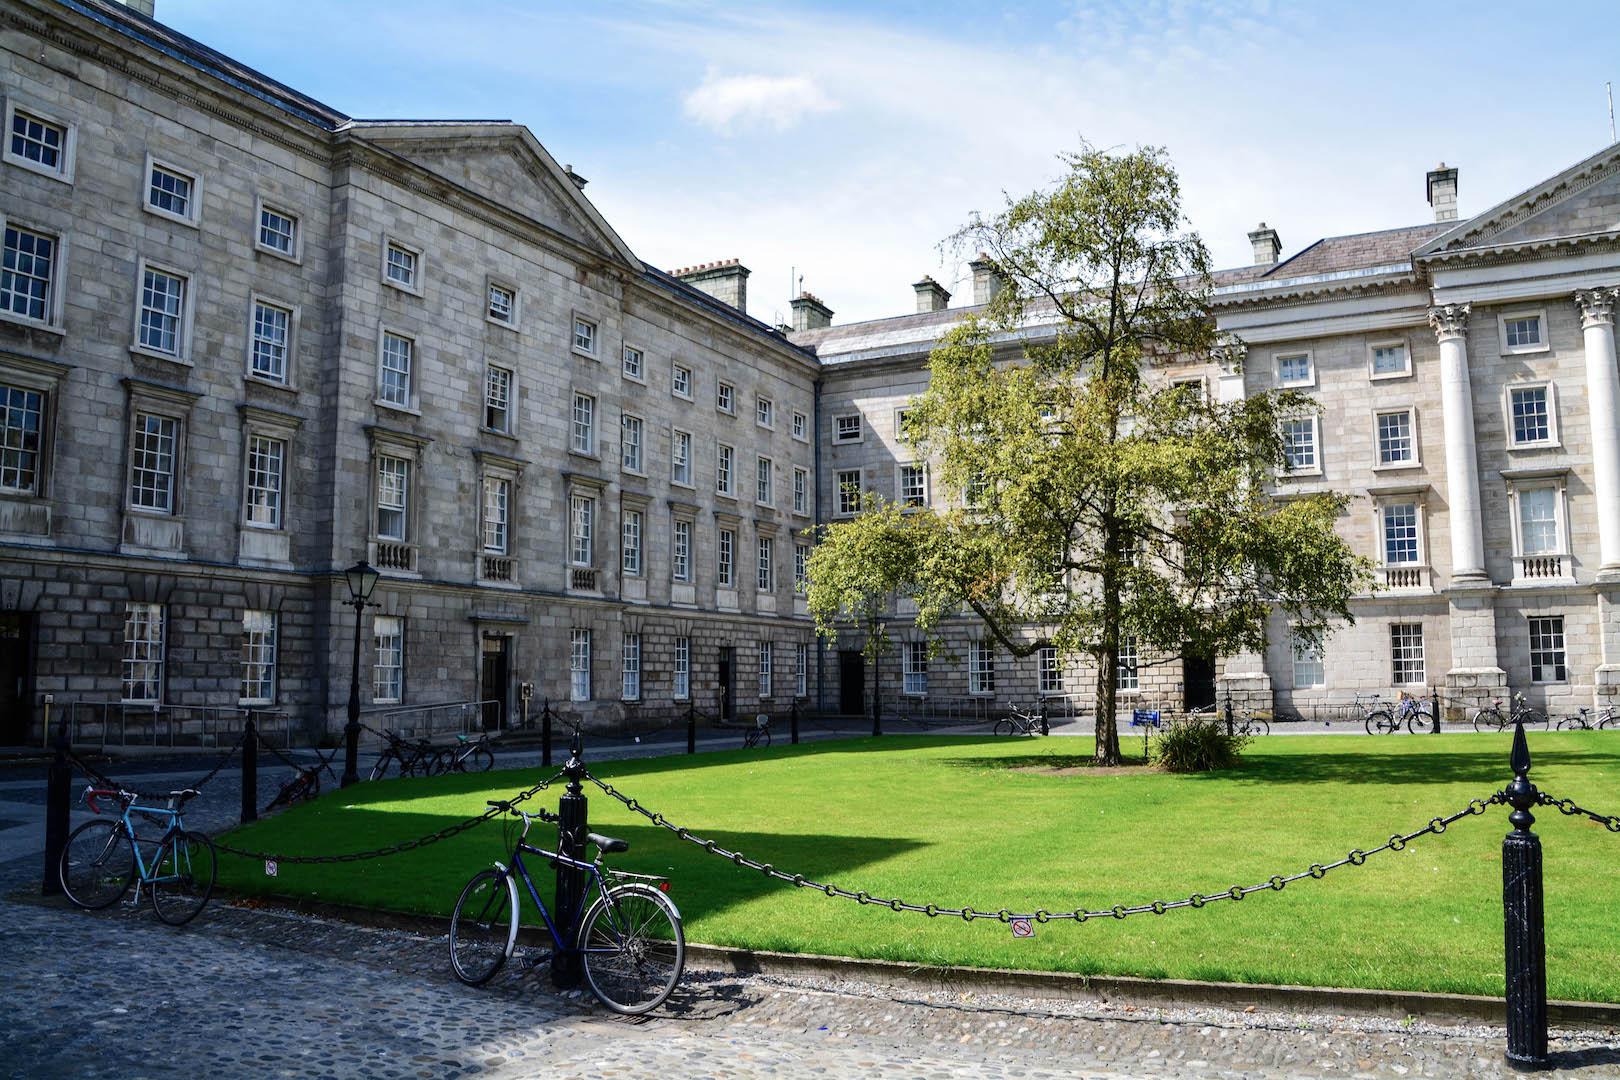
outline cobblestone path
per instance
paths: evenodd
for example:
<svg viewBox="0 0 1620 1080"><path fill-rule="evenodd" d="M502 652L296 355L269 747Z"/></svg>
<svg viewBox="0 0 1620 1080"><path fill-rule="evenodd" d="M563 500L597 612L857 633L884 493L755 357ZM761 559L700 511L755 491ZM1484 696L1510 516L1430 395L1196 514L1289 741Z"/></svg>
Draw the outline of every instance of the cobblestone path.
<svg viewBox="0 0 1620 1080"><path fill-rule="evenodd" d="M486 988L464 988L449 975L442 938L215 902L189 927L158 924L145 905L97 915L16 893L0 910L0 989L13 1007L0 1036L0 1068L6 1077L360 1077L444 1079L463 1076L674 1080L678 1078L839 1077L949 1078L1132 1077L1505 1077L1500 1029L1433 1028L1362 1019L1117 1008L1084 1003L947 994L855 984L691 970L669 1005L655 1017L630 1023L599 1010L588 993L558 994L544 967L510 966ZM1563 1034L1554 1043L1566 1076L1620 1078L1620 1036Z"/></svg>

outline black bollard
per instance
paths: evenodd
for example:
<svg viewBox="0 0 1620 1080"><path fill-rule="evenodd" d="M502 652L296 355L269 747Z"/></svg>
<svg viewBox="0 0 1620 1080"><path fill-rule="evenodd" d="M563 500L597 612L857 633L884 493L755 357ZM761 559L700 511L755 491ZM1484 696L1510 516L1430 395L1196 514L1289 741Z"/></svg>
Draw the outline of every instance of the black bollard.
<svg viewBox="0 0 1620 1080"><path fill-rule="evenodd" d="M1227 734L1229 737L1234 735L1234 719L1232 702L1230 688L1228 687L1225 694L1225 706L1224 710L1227 730Z"/></svg>
<svg viewBox="0 0 1620 1080"><path fill-rule="evenodd" d="M1530 758L1522 721L1517 726L1510 760L1515 777L1504 792L1513 810L1508 818L1514 829L1504 838L1502 858L1503 867L1506 976L1507 1063L1517 1070L1528 1071L1546 1067L1548 1059L1548 1035L1541 844L1538 837L1529 830L1535 819L1528 809L1539 801L1537 789L1529 780Z"/></svg>
<svg viewBox="0 0 1620 1080"><path fill-rule="evenodd" d="M257 801L257 772L258 742L256 726L253 717L253 713L249 711L244 722L243 738L241 743L242 763L241 804L241 823L246 824L258 820Z"/></svg>
<svg viewBox="0 0 1620 1080"><path fill-rule="evenodd" d="M559 800L559 853L572 858L584 860L586 851L587 817L587 800L582 791L581 781L585 774L582 738L576 729L571 744L570 757L563 767L570 781L565 793ZM583 871L558 863L556 874L556 926L564 933L573 925L584 898L585 876ZM580 953L559 950L552 956L551 975L554 986L565 989L578 986L584 978ZM577 948L579 942L568 940L564 945Z"/></svg>
<svg viewBox="0 0 1620 1080"><path fill-rule="evenodd" d="M62 892L59 874L59 863L69 835L72 769L68 756L69 746L66 717L59 719L54 745L56 755L48 769L46 803L44 870L41 889L42 895L55 895Z"/></svg>
<svg viewBox="0 0 1620 1080"><path fill-rule="evenodd" d="M1050 730L1048 718L1047 703L1044 698L1039 702L1038 711L1041 735L1046 736L1050 735Z"/></svg>
<svg viewBox="0 0 1620 1080"><path fill-rule="evenodd" d="M1431 733L1437 734L1441 733L1440 703L1440 697L1437 686L1433 691L1432 696L1432 724Z"/></svg>
<svg viewBox="0 0 1620 1080"><path fill-rule="evenodd" d="M542 716L542 766L549 768L552 764L552 751L551 747L552 735L552 716L548 700L544 704Z"/></svg>
<svg viewBox="0 0 1620 1080"><path fill-rule="evenodd" d="M800 712L798 703L795 700L790 709L790 737L791 744L796 745L800 743Z"/></svg>
<svg viewBox="0 0 1620 1080"><path fill-rule="evenodd" d="M881 736L883 733L881 719L881 697L876 684L874 688L872 703L873 721L873 736Z"/></svg>
<svg viewBox="0 0 1620 1080"><path fill-rule="evenodd" d="M696 722L695 703L689 700L688 704L687 727L687 754L695 754L696 746Z"/></svg>

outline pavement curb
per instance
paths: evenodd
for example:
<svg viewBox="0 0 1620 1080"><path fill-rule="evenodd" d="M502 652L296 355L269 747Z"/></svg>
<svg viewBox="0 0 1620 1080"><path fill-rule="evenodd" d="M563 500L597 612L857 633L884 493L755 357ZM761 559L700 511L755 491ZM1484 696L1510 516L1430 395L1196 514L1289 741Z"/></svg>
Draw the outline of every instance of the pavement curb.
<svg viewBox="0 0 1620 1080"><path fill-rule="evenodd" d="M872 982L946 992L973 990L990 993L1167 1008L1219 1008L1240 1012L1251 1007L1275 1012L1370 1016L1399 1019L1411 1016L1440 1025L1506 1024L1504 999L1474 995L1108 976L1027 970L915 965L903 962L734 948L687 941L687 956L695 965L746 974L796 975ZM449 918L369 909L289 897L240 897L306 914L343 920L370 927L447 934ZM1572 1030L1620 1030L1620 1004L1550 1000L1548 1010L1550 1027ZM528 946L547 947L551 941L542 928L521 928L519 941Z"/></svg>

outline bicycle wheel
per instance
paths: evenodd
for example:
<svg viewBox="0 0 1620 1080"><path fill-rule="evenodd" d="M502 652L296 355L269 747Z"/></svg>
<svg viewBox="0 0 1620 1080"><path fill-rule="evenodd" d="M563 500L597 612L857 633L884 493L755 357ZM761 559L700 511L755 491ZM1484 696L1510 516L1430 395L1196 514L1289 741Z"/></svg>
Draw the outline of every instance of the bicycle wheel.
<svg viewBox="0 0 1620 1080"><path fill-rule="evenodd" d="M103 909L118 901L125 893L134 874L134 852L127 835L118 823L102 820L83 823L70 834L59 861L59 878L65 894L76 905L91 910Z"/></svg>
<svg viewBox="0 0 1620 1080"><path fill-rule="evenodd" d="M771 745L772 737L769 728L761 729L756 744L768 747Z"/></svg>
<svg viewBox="0 0 1620 1080"><path fill-rule="evenodd" d="M518 901L515 885L510 875L505 877L493 870L487 869L474 875L463 889L454 909L448 939L451 966L457 978L468 985L482 985L498 972L511 952L518 928Z"/></svg>
<svg viewBox="0 0 1620 1080"><path fill-rule="evenodd" d="M368 780L380 780L387 774L391 764L396 760L391 752L384 752L374 764L368 776ZM395 771L404 772L400 769Z"/></svg>
<svg viewBox="0 0 1620 1080"><path fill-rule="evenodd" d="M485 746L476 746L464 763L465 771L476 772L484 772L492 770L494 763L494 756L491 750Z"/></svg>
<svg viewBox="0 0 1620 1080"><path fill-rule="evenodd" d="M187 923L199 913L210 898L217 877L217 858L214 846L207 836L198 832L187 831L173 835L163 843L158 852L152 876L148 881L148 891L154 911L164 922L177 926Z"/></svg>
<svg viewBox="0 0 1620 1080"><path fill-rule="evenodd" d="M1376 711L1367 715L1365 722L1366 731L1370 735L1383 734L1398 729L1398 725L1392 719L1389 713L1385 711Z"/></svg>
<svg viewBox="0 0 1620 1080"><path fill-rule="evenodd" d="M1476 711L1473 718L1473 722L1476 732L1484 732L1488 731L1499 732L1506 726L1506 720L1495 708L1483 708Z"/></svg>
<svg viewBox="0 0 1620 1080"><path fill-rule="evenodd" d="M1415 734L1432 732L1433 728L1433 718L1427 710L1420 710L1412 713L1407 721L1408 732Z"/></svg>
<svg viewBox="0 0 1620 1080"><path fill-rule="evenodd" d="M1014 732L1014 725L1010 719L1004 719L997 722L994 729L994 734L998 736L1011 736Z"/></svg>
<svg viewBox="0 0 1620 1080"><path fill-rule="evenodd" d="M1262 718L1258 717L1250 717L1245 724L1245 733L1251 736L1268 735L1270 734L1269 722Z"/></svg>
<svg viewBox="0 0 1620 1080"><path fill-rule="evenodd" d="M581 924L580 939L585 977L593 992L613 1012L632 1015L646 1013L663 1003L673 990L684 968L684 936L678 910L659 889L641 883L614 887L592 905Z"/></svg>

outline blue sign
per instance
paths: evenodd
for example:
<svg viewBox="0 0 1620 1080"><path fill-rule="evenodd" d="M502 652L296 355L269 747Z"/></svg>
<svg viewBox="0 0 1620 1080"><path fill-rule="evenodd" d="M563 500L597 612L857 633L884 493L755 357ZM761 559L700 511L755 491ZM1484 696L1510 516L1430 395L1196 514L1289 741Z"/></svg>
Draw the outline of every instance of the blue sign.
<svg viewBox="0 0 1620 1080"><path fill-rule="evenodd" d="M1160 723L1160 710L1135 709L1133 715L1132 726L1146 725L1150 724L1156 726Z"/></svg>

